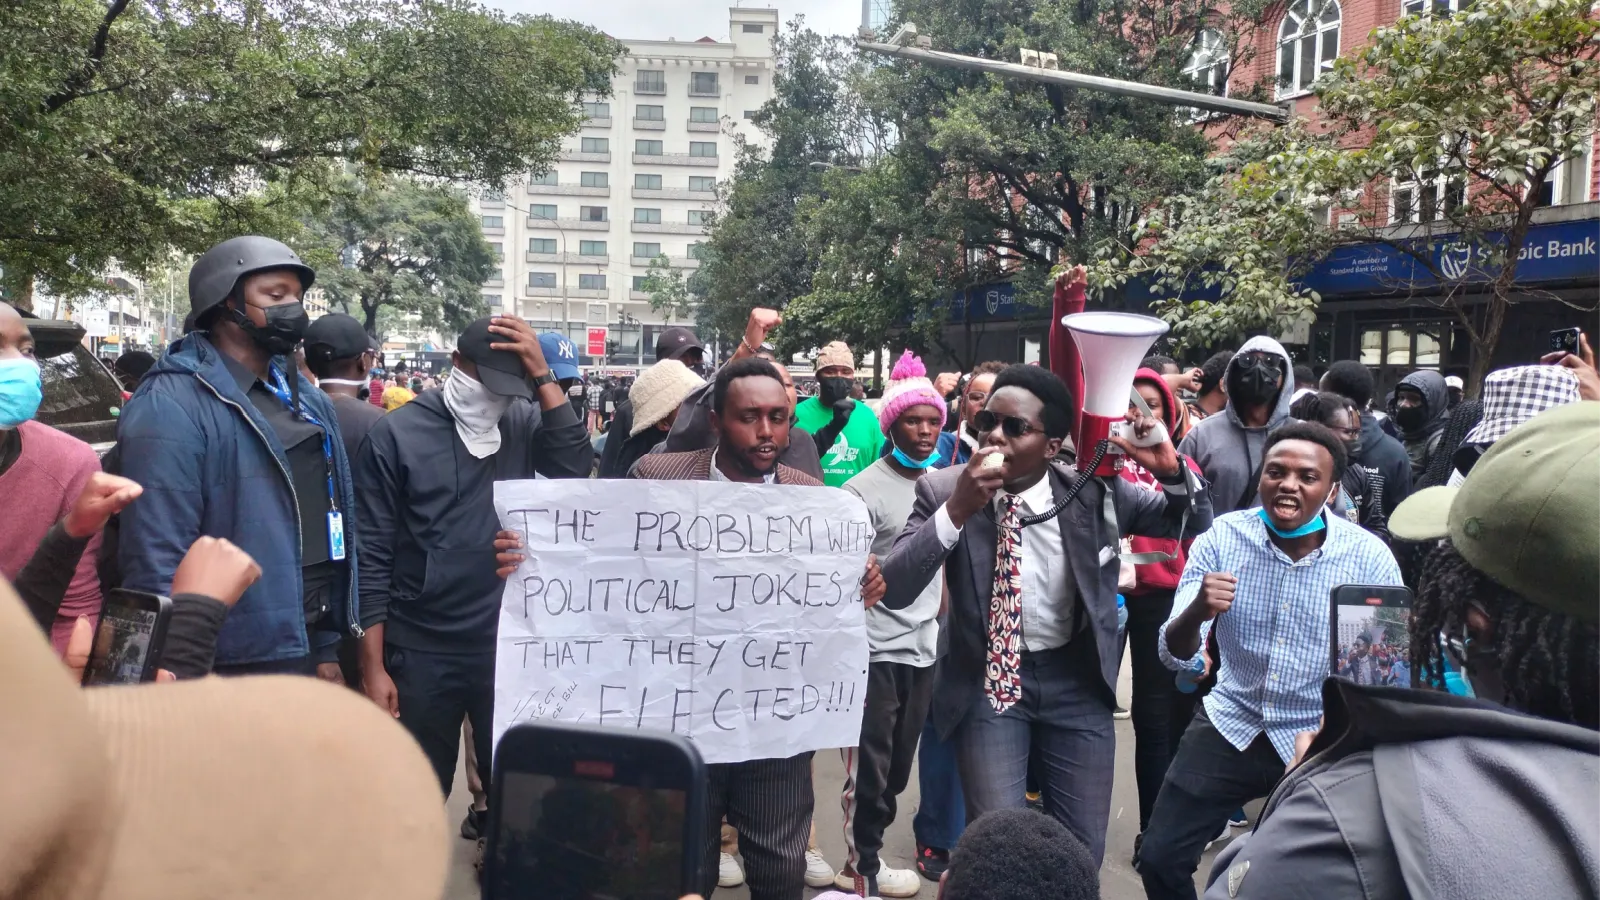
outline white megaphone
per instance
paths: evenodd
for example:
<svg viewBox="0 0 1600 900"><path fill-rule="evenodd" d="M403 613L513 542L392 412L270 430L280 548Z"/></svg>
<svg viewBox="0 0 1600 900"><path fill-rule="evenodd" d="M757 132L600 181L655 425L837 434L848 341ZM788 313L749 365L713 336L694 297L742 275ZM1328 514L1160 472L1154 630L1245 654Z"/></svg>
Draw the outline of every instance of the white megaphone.
<svg viewBox="0 0 1600 900"><path fill-rule="evenodd" d="M1170 329L1166 323L1154 317L1121 312L1096 311L1066 315L1062 321L1078 347L1084 378L1083 414L1077 448L1081 465L1086 464L1101 441L1116 433L1130 440L1135 439L1131 428L1124 428L1135 374L1152 344ZM1113 476L1121 467L1121 451L1114 445L1110 445L1092 474L1099 476ZM1164 426L1137 442L1141 445L1153 445L1165 439Z"/></svg>

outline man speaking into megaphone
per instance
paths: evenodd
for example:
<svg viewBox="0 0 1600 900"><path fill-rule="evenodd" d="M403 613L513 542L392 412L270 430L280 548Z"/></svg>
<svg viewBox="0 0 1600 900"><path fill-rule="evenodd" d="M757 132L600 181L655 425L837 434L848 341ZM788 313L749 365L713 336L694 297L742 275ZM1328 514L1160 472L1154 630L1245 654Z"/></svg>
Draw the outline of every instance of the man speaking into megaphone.
<svg viewBox="0 0 1600 900"><path fill-rule="evenodd" d="M1163 492L1145 490L1124 479L1090 477L1054 460L1073 425L1075 401L1065 382L1043 367L1015 364L999 373L984 408L973 418L980 445L967 466L936 471L918 480L913 510L882 570L888 590L882 602L892 610L908 606L943 568L949 595L949 652L937 674L930 716L941 737L955 743L969 821L995 808L1022 807L1030 755L1037 753L1046 810L1082 839L1100 863L1109 814L1115 744L1112 713L1115 704L1118 541L1123 534L1187 539L1209 528L1212 513L1205 484L1182 460L1168 438L1143 447L1156 431L1156 419L1137 418L1129 436L1111 435L1109 442L1160 479ZM1028 524L1067 500L1058 516Z"/></svg>

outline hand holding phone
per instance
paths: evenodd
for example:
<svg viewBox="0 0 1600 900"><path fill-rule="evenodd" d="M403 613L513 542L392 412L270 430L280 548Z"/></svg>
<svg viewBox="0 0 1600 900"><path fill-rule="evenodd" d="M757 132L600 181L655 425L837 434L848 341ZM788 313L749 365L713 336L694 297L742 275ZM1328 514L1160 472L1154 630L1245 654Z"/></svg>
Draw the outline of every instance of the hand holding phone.
<svg viewBox="0 0 1600 900"><path fill-rule="evenodd" d="M1597 373L1595 355L1585 335L1577 328L1554 330L1551 335L1552 352L1541 357L1541 363L1562 366L1572 371L1578 379L1580 398L1586 400L1600 400L1600 373Z"/></svg>
<svg viewBox="0 0 1600 900"><path fill-rule="evenodd" d="M82 674L82 685L131 684L156 680L172 610L170 598L149 593L117 588L107 594ZM75 626L74 639L80 630Z"/></svg>
<svg viewBox="0 0 1600 900"><path fill-rule="evenodd" d="M1411 590L1402 586L1360 585L1339 585L1330 591L1330 671L1332 675L1360 684L1411 687L1414 673L1410 643Z"/></svg>

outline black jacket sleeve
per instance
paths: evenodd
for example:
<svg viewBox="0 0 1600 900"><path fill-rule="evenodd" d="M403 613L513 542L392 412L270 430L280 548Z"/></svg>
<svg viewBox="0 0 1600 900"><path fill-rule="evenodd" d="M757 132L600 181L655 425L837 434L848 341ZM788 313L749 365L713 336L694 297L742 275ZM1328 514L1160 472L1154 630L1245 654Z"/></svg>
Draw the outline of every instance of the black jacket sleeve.
<svg viewBox="0 0 1600 900"><path fill-rule="evenodd" d="M629 439L633 421L633 409L631 401L624 400L618 407L609 430L601 456L599 471L599 478L621 478L626 476L626 466L622 464L623 446Z"/></svg>
<svg viewBox="0 0 1600 900"><path fill-rule="evenodd" d="M49 530L16 578L14 586L32 615L48 635L75 574L78 563L90 539L76 539L67 534L62 523L58 521Z"/></svg>
<svg viewBox="0 0 1600 900"><path fill-rule="evenodd" d="M173 605L160 667L172 672L179 679L199 678L209 674L213 666L217 636L230 609L215 598L197 594L179 594L172 598Z"/></svg>
<svg viewBox="0 0 1600 900"><path fill-rule="evenodd" d="M353 463L352 472L359 505L360 521L356 533L357 546L359 622L363 628L386 621L391 589L400 486L396 470L397 458L391 422L384 419L369 433Z"/></svg>
<svg viewBox="0 0 1600 900"><path fill-rule="evenodd" d="M534 471L549 478L589 478L594 466L594 449L584 426L568 403L562 403L549 410L543 410L539 422L529 440L530 465Z"/></svg>

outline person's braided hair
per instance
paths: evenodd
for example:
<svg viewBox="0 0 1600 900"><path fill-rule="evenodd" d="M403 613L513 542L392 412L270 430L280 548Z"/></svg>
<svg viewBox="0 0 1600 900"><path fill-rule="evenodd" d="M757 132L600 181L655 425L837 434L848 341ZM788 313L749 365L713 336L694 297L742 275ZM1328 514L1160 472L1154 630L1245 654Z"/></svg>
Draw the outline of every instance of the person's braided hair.
<svg viewBox="0 0 1600 900"><path fill-rule="evenodd" d="M1473 656L1498 665L1505 687L1505 705L1532 715L1600 730L1600 635L1595 624L1531 604L1470 565L1447 540L1432 549L1423 562L1410 622L1411 648L1417 684L1444 688L1443 654L1438 635L1461 635L1470 603L1480 606L1491 622L1493 636L1482 645L1473 645Z"/></svg>
<svg viewBox="0 0 1600 900"><path fill-rule="evenodd" d="M1436 447L1422 476L1413 486L1414 491L1428 487L1447 484L1454 469L1454 454L1464 441L1466 436L1482 419L1483 411L1481 402L1477 400L1463 400L1450 414Z"/></svg>

